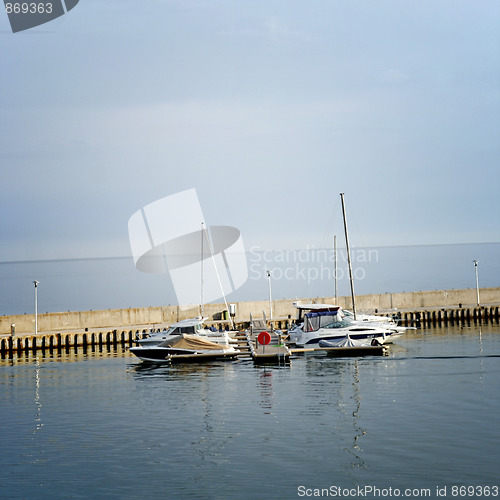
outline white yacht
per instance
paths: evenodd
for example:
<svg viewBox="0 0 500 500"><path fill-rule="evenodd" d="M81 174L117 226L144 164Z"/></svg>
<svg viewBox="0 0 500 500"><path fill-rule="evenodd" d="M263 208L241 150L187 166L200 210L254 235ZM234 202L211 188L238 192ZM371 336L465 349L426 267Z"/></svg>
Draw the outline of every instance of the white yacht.
<svg viewBox="0 0 500 500"><path fill-rule="evenodd" d="M355 297L347 227L344 199L344 193L340 193L343 214L347 259L349 272L352 302L354 312L345 314L339 306L324 304L295 305L299 310L299 316L295 327L289 330L289 340L299 347L318 348L320 340L338 342L347 337L354 341L370 339L377 339L379 343L384 343L391 337L401 335L406 329L398 326L388 318L355 314ZM302 315L305 311L302 324Z"/></svg>
<svg viewBox="0 0 500 500"><path fill-rule="evenodd" d="M234 359L239 354L239 350L230 345L212 342L204 337L197 335L190 335L185 333L180 335L174 335L157 345L149 345L129 348L131 352L143 361L153 363L193 362L208 361L216 359Z"/></svg>
<svg viewBox="0 0 500 500"><path fill-rule="evenodd" d="M142 339L138 339L137 342L140 346L154 346L174 337L185 334L198 336L215 343L222 344L234 344L238 341L230 336L233 332L220 332L215 329L207 328L204 323L207 319L200 316L195 318L183 320L176 323L166 330L152 333Z"/></svg>
<svg viewBox="0 0 500 500"><path fill-rule="evenodd" d="M304 316L309 312L323 312L327 311L334 312L339 312L339 321L348 322L358 326L377 327L387 330L384 342L389 343L396 338L400 336L407 331L408 327L398 326L397 322L391 318L386 316L369 315L356 313L356 320L354 320L354 315L351 311L343 309L339 306L331 304L320 303L316 304L301 304L297 302L294 304L298 311L296 326L291 329L289 333L291 334L296 330L300 329L304 321Z"/></svg>
<svg viewBox="0 0 500 500"><path fill-rule="evenodd" d="M329 306L325 308L316 308L307 312L303 316L303 322L298 324L289 330L289 341L298 347L305 348L319 348L319 340L323 340L335 342L340 341L347 336L354 340L364 340L376 338L380 343L386 342L390 337L399 333L396 328L389 325L378 324L373 322L354 321L345 317L342 310L339 306Z"/></svg>
<svg viewBox="0 0 500 500"><path fill-rule="evenodd" d="M320 303L306 303L302 304L296 301L293 305L298 309L298 321L300 322L303 314L306 312L318 310L336 310L340 307L332 304ZM361 322L366 322L396 326L398 325L395 320L388 316L382 316L363 314L356 313L356 321ZM347 319L354 320L354 313L346 309L342 309L342 314Z"/></svg>

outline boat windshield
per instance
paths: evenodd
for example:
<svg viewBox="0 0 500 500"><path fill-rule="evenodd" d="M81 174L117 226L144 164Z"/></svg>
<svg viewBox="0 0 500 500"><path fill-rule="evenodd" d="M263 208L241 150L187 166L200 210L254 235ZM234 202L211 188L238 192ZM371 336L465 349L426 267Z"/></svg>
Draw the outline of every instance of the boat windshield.
<svg viewBox="0 0 500 500"><path fill-rule="evenodd" d="M195 325L197 326L187 326L183 327L179 326L174 326L170 327L167 333L169 335L173 335L192 334L190 335L196 334L198 329L199 329L199 325Z"/></svg>
<svg viewBox="0 0 500 500"><path fill-rule="evenodd" d="M306 332L312 332L317 330L321 328L334 328L337 326L329 326L340 323L341 316L335 311L324 311L320 312L315 312L307 313L304 318L304 326L303 330Z"/></svg>
<svg viewBox="0 0 500 500"><path fill-rule="evenodd" d="M352 325L351 324L349 321L344 321L346 320L342 321L337 321L335 322L325 326L324 328L346 328Z"/></svg>

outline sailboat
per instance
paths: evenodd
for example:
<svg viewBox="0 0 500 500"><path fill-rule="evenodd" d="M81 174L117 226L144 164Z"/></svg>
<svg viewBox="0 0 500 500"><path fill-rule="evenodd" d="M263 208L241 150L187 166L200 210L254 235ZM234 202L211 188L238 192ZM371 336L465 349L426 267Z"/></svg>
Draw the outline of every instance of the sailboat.
<svg viewBox="0 0 500 500"><path fill-rule="evenodd" d="M348 317L340 306L330 305L314 305L304 315L303 323L290 330L290 341L300 348L320 348L320 341L332 342L335 344L347 338L353 341L371 342L374 338L380 343L384 343L391 336L400 332L392 325L367 321L358 321L356 311L352 270L344 200L344 193L340 193L341 198L349 273L352 303L352 318ZM297 306L303 309L308 309L303 306Z"/></svg>
<svg viewBox="0 0 500 500"><path fill-rule="evenodd" d="M203 297L204 277L203 273L204 247L204 238L208 241L210 253L213 260L213 253L209 238L203 222L201 226L201 283L200 316L183 320L173 324L167 330L151 333L145 338L135 340L140 346L130 348L130 352L142 359L148 361L159 361L167 359L171 361L172 356L185 355L200 359L202 351L211 351L204 354L203 358L214 358L214 347L209 344L217 345L216 354L222 355L239 353L231 344L235 344L239 341L229 335L237 331L219 331L213 327L209 328L204 324L207 318L203 316ZM221 286L221 290L227 307L226 299ZM215 261L213 263L218 277Z"/></svg>

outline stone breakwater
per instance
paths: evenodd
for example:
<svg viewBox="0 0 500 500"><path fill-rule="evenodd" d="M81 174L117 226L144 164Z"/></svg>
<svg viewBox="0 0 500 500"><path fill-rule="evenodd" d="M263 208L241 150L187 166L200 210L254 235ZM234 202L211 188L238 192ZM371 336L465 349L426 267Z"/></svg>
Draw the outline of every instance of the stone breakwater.
<svg viewBox="0 0 500 500"><path fill-rule="evenodd" d="M420 320L427 321L433 318L437 321L461 318L487 317L493 319L500 303L500 287L480 289L480 299L482 307L477 308L476 289L426 291L362 295L356 297L356 312L386 315L398 315L403 320L411 321ZM143 329L162 328L184 319L199 315L201 309L197 306L173 306L70 312L38 314L37 332L77 332L125 330L142 331ZM0 335L33 335L35 331L35 314L24 315L0 316ZM249 322L250 316L261 318L264 312L269 319L269 300L239 302L235 304L234 323L242 327ZM295 299L272 300L272 318L283 328L296 317ZM203 315L207 317L209 322L228 324L230 320L225 304L206 304L203 309ZM299 303L334 303L333 297L300 298ZM337 304L346 309L352 309L351 296L337 298Z"/></svg>

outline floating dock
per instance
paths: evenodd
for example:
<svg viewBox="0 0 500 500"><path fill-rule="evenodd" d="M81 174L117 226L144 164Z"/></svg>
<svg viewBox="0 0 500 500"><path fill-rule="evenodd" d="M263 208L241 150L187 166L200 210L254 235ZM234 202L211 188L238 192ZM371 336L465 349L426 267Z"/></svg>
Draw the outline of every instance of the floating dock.
<svg viewBox="0 0 500 500"><path fill-rule="evenodd" d="M274 331L268 328L266 318L261 319L255 319L251 318L250 323L250 328L244 332L247 344L250 350L250 354L255 364L290 364L290 350L285 344L280 331Z"/></svg>
<svg viewBox="0 0 500 500"><path fill-rule="evenodd" d="M279 336L275 334L271 334L271 342L266 345L261 345L256 338L252 338L249 332L247 332L247 341L250 348L251 356L255 364L286 364L290 363L290 355L291 353L289 349L283 342Z"/></svg>

